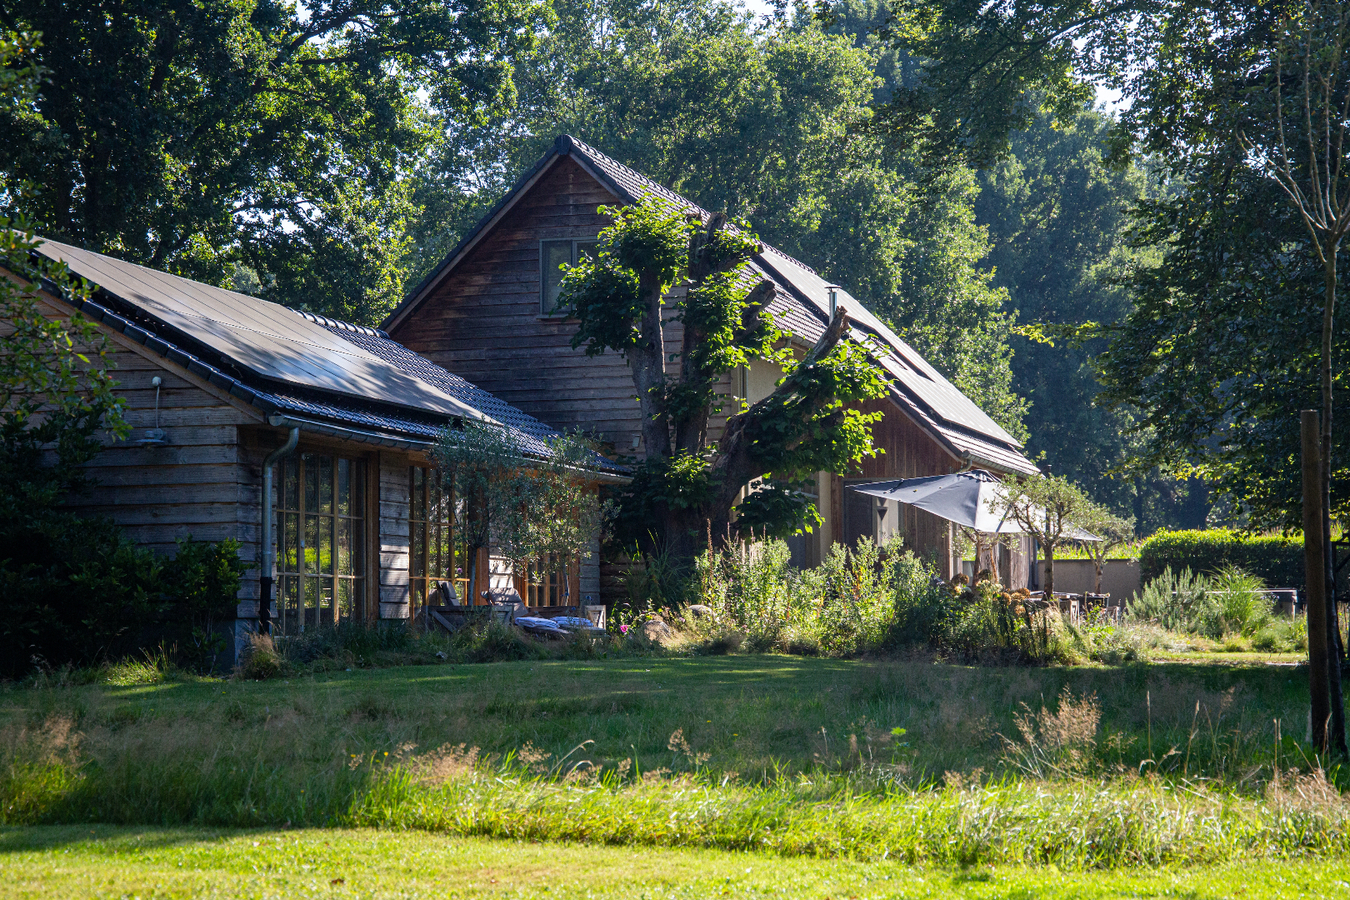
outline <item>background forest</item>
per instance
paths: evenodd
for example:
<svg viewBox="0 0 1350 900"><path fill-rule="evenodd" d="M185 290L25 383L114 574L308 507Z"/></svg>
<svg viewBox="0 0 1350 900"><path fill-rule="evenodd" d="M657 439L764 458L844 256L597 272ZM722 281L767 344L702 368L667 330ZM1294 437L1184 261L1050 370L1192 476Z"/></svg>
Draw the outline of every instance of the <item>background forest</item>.
<svg viewBox="0 0 1350 900"><path fill-rule="evenodd" d="M911 96L919 67L887 27L893 8L880 0L846 0L827 8L777 6L761 17L725 0L592 0L307 4L303 11L272 1L122 4L119 17L5 0L3 24L43 35L29 60L47 71L35 103L0 110L0 128L25 138L0 146L0 189L10 211L24 214L38 233L285 303L375 325L563 131L571 133L703 205L749 222L758 235L846 286L1010 432L1026 440L1030 455L1136 523L1140 532L1205 524L1210 493L1180 457L1157 452L1151 427L1130 401L1099 406L1096 361L1109 340L1103 333L1047 343L1041 327L1122 322L1132 312L1139 276L1157 264L1166 238L1143 230L1136 207L1170 196L1169 176L1146 156L1112 158L1113 117L1095 108L1089 91L1027 113L994 149L946 153L892 125L897 99Z"/></svg>

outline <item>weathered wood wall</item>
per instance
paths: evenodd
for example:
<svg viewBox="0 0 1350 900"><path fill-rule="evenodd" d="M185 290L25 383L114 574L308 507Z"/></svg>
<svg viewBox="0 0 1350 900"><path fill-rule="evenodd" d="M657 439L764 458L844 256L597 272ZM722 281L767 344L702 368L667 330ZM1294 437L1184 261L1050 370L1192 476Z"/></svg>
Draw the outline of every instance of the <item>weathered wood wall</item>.
<svg viewBox="0 0 1350 900"><path fill-rule="evenodd" d="M576 322L540 315L540 241L593 239L608 222L596 208L618 200L570 158L562 157L467 256L416 312L391 330L391 337L551 426L565 430L580 428L595 433L619 453L641 455L631 442L640 432L640 417L630 370L621 355L609 353L594 358L570 346ZM667 329L667 349L678 353L682 334L677 324Z"/></svg>

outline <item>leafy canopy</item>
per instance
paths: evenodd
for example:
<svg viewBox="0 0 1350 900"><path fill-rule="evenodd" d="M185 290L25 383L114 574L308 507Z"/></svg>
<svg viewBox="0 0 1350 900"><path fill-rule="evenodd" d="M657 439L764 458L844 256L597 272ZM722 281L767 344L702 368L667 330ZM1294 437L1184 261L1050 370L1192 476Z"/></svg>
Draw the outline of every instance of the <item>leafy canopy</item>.
<svg viewBox="0 0 1350 900"><path fill-rule="evenodd" d="M0 197L12 209L24 212L39 233L136 262L360 321L377 321L402 292L405 225L414 211L405 176L438 128L470 121L511 94L510 62L547 14L534 0L214 0L139 0L102 4L13 0L2 5L5 25L42 35L28 62L42 71L34 103L0 108Z"/></svg>

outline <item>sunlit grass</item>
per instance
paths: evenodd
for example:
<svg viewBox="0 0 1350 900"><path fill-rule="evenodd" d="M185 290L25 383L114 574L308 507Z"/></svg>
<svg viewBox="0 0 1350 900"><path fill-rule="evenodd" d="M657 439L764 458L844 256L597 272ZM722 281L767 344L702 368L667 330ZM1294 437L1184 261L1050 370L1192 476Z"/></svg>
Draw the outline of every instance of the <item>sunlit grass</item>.
<svg viewBox="0 0 1350 900"><path fill-rule="evenodd" d="M1249 865L1103 872L1064 872L1038 867L913 868L893 861L809 860L703 850L638 849L441 837L422 833L363 830L213 831L198 829L79 827L0 829L0 898L92 897L359 897L376 899L416 897L534 897L627 900L646 897L719 898L735 895L762 898L978 898L988 900L1185 896L1199 900L1227 898L1339 897L1350 877L1350 862L1267 861L1257 868Z"/></svg>
<svg viewBox="0 0 1350 900"><path fill-rule="evenodd" d="M869 662L757 656L709 659L518 663L336 673L263 683L189 680L130 686L9 687L0 692L0 820L13 824L86 822L263 827L357 825L457 835L596 844L764 851L783 856L883 858L935 864L1042 863L1088 868L1341 853L1350 847L1350 813L1339 792L1316 776L1316 762L1301 742L1307 714L1303 673L1274 667L1144 666L1087 669L966 668L922 660Z"/></svg>

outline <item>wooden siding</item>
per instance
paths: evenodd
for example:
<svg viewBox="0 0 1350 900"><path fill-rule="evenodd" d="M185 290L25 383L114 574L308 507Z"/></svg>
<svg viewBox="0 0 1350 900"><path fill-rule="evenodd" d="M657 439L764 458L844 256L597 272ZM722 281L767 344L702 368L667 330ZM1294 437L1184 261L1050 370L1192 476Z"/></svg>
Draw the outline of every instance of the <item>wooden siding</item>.
<svg viewBox="0 0 1350 900"><path fill-rule="evenodd" d="M153 357L140 346L109 332L117 395L125 402L124 417L133 430L127 441L104 436L105 449L85 467L93 486L70 500L69 506L82 514L113 519L137 544L162 554L176 553L177 541L188 538L210 541L239 540L241 557L253 568L257 560L259 500L256 473L250 474L239 445L239 428L259 419L186 372ZM156 426L156 376L160 377L158 425L168 436L164 445L138 445L146 429ZM239 598L256 610L257 580L246 576ZM65 318L70 310L58 301L49 301L42 312L54 318Z"/></svg>
<svg viewBox="0 0 1350 900"><path fill-rule="evenodd" d="M407 454L384 451L378 453L374 467L378 469L380 496L378 520L379 564L379 610L381 619L405 619L409 617L410 582L409 578L410 536L409 526L410 494L409 466L413 463Z"/></svg>
<svg viewBox="0 0 1350 900"><path fill-rule="evenodd" d="M540 314L540 241L558 239L593 239L609 220L597 214L597 207L618 200L572 160L563 157L541 179L461 261L454 271L414 313L391 330L394 339L557 429L581 428L597 434L620 453L633 454L632 440L640 431L639 409L628 364L620 355L609 353L594 358L570 346L576 323ZM667 351L677 352L682 334L677 326L667 329Z"/></svg>
<svg viewBox="0 0 1350 900"><path fill-rule="evenodd" d="M569 346L576 323L540 315L540 242L553 239L592 240L608 222L595 209L618 199L573 160L562 156L529 188L412 313L390 329L393 338L556 428L594 431L619 454L642 456L632 441L640 433L640 417L629 367L620 355L609 353L593 358ZM960 464L888 399L866 405L885 414L873 433L876 444L886 452L847 476L877 478L941 474L956 470ZM821 474L819 508L826 521L806 550L808 562L817 562L832 542L843 539L842 476ZM946 522L909 508L904 514L907 543L919 553L935 552L951 566ZM608 564L594 576L605 600L615 600L618 570ZM752 400L773 387L771 373L752 371ZM667 353L678 353L681 334L677 323L667 330ZM732 394L732 372L718 386L719 394ZM709 424L715 440L725 419L718 417Z"/></svg>

